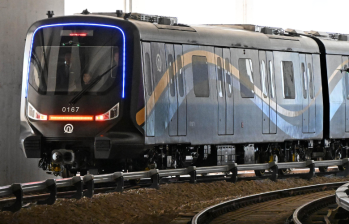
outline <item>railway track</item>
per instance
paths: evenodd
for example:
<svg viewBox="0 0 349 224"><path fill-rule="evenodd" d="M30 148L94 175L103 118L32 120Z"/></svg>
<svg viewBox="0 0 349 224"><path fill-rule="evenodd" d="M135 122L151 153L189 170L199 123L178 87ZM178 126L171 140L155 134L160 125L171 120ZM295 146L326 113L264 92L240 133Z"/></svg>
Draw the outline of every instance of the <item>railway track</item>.
<svg viewBox="0 0 349 224"><path fill-rule="evenodd" d="M314 200L302 205L294 211L293 215L289 219L290 223L299 224L313 224L317 223L336 224L340 224L349 223L349 191L348 189L349 183L347 183L339 187L334 194L320 198Z"/></svg>
<svg viewBox="0 0 349 224"><path fill-rule="evenodd" d="M290 218L290 223L299 224L306 224L325 223L329 224L334 223L338 224L339 223L348 223L348 219L344 222L335 215L334 215L337 211L341 209L336 203L334 194L332 194L327 196L318 198L304 204L297 208L293 214ZM330 220L330 216L334 216ZM346 216L348 217L348 213Z"/></svg>
<svg viewBox="0 0 349 224"><path fill-rule="evenodd" d="M210 207L203 210L194 216L191 222L193 224L212 223L216 224L231 223L250 223L278 223L282 224L287 223L292 223L289 219L290 215L292 218L294 210L295 210L303 205L323 197L332 196L335 194L335 190L346 182L322 184L282 190L258 194L240 198L221 203Z"/></svg>

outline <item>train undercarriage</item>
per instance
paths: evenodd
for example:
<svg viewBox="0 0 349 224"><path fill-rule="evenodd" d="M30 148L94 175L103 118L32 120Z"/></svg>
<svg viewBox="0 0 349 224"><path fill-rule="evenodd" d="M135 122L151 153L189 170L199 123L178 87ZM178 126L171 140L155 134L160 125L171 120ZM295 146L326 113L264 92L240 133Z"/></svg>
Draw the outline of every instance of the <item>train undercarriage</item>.
<svg viewBox="0 0 349 224"><path fill-rule="evenodd" d="M93 150L89 147L88 141L81 142L80 148L77 143L73 144L65 144L64 149L52 149L48 143L49 149L42 154L42 158L39 163L39 167L46 171L55 175L59 175L65 177L73 176L77 174L84 175L87 173L96 174L109 173L117 171L128 172L155 169L168 169L185 168L191 166L215 166L233 164L233 163L242 164L267 163L272 162L299 162L309 160L336 160L348 158L349 152L348 141L340 140L331 140L311 141L290 141L282 143L269 143L247 144L225 145L202 145L198 146L186 145L170 145L154 146L145 150L139 158L125 159L114 159L96 160L93 154ZM263 176L265 172L264 170L255 170L256 176ZM281 175L289 171L281 168L279 172ZM329 167L319 167L320 171L325 172ZM341 171L345 167L339 167Z"/></svg>

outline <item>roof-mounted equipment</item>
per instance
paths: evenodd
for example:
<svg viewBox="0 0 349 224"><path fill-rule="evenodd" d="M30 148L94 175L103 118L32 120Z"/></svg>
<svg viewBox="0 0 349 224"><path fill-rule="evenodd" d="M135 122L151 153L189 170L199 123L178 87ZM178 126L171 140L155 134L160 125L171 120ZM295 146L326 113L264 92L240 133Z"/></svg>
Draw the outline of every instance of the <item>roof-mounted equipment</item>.
<svg viewBox="0 0 349 224"><path fill-rule="evenodd" d="M292 29L289 28L285 30L285 32L292 36L298 36L306 34L304 31L300 30Z"/></svg>
<svg viewBox="0 0 349 224"><path fill-rule="evenodd" d="M163 16L153 15L138 13L129 13L127 17L129 19L148 22L153 23L165 25L169 25L174 26L172 25L177 25L177 18L175 17L169 17ZM116 13L117 17L124 17L125 13L124 14L122 10L116 10Z"/></svg>
<svg viewBox="0 0 349 224"><path fill-rule="evenodd" d="M177 24L177 18L175 17L168 17L155 15L151 15L138 13L131 13L130 17L128 18L136 20L143 21L160 24L167 25L173 25Z"/></svg>
<svg viewBox="0 0 349 224"><path fill-rule="evenodd" d="M221 25L217 25L219 26L232 28L237 29L241 29L256 32L273 35L284 35L284 31L285 32L282 28L274 27L269 27L256 25L250 24L226 24L228 25L225 24Z"/></svg>
<svg viewBox="0 0 349 224"><path fill-rule="evenodd" d="M329 33L318 31L309 31L308 34L319 37L330 37Z"/></svg>

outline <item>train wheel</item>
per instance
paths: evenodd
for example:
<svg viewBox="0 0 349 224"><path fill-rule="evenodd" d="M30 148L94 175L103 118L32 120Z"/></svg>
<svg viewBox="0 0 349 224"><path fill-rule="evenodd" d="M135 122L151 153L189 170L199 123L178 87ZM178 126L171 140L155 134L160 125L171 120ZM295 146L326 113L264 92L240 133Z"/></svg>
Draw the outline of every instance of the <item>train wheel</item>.
<svg viewBox="0 0 349 224"><path fill-rule="evenodd" d="M265 170L255 170L255 175L258 176L264 176L265 174Z"/></svg>
<svg viewBox="0 0 349 224"><path fill-rule="evenodd" d="M285 175L288 171L288 169L279 169L278 171L279 175Z"/></svg>
<svg viewBox="0 0 349 224"><path fill-rule="evenodd" d="M319 167L320 172L327 172L328 170L328 166L324 167Z"/></svg>

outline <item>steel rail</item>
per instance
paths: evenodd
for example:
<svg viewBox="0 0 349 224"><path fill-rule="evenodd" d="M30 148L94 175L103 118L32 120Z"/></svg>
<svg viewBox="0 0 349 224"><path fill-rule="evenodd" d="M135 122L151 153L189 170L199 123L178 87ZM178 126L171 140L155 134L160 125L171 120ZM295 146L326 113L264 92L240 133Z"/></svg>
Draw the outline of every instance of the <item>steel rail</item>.
<svg viewBox="0 0 349 224"><path fill-rule="evenodd" d="M301 175L306 179L310 179L315 176L315 167L328 166L332 165L343 166L346 168L340 175L347 176L349 173L349 158L339 160L317 161L310 160L302 162L290 162L276 163L276 162L257 164L246 164L238 165L234 163L228 165L205 167L197 167L193 166L185 168L163 170L153 169L148 171L130 172L126 173L120 172L110 173L112 174L94 175L76 176L71 178L59 179L48 179L45 181L19 184L21 183L15 183L11 185L0 187L0 197L7 197L15 194L16 200L12 206L1 208L4 210L15 212L21 209L23 202L23 194L28 193L45 190L50 193L49 197L45 200L40 202L42 204L52 204L55 202L57 195L57 188L71 187L75 187L76 191L74 198L79 199L84 196L88 197L92 197L94 193L94 185L102 183L115 183L116 185L115 191L122 192L124 187L124 180L135 180L145 178L150 178L152 182L150 187L158 189L159 187L160 178L164 177L182 175L190 175L189 179L190 183L196 183L197 179L197 174L204 174L222 172L227 172L231 173L230 181L236 182L238 178L238 171L270 169L272 171L269 178L274 181L276 181L278 177L278 169L297 168L309 168L309 172ZM86 187L87 191L83 192Z"/></svg>
<svg viewBox="0 0 349 224"><path fill-rule="evenodd" d="M320 208L324 207L330 204L334 204L335 202L335 195L331 195L329 196L323 197L312 201L305 204L300 207L297 208L293 214L292 219L292 220L294 224L302 224L301 220L302 220L307 216Z"/></svg>
<svg viewBox="0 0 349 224"><path fill-rule="evenodd" d="M326 186L326 190L335 189L347 182L337 182L335 183L330 183L313 185L274 191L257 194L247 196L231 200L214 205L203 210L196 214L192 219L191 224L203 224L210 223L214 219L224 214L253 203L258 203L283 197L290 197L288 196L303 194L316 191L322 191Z"/></svg>

